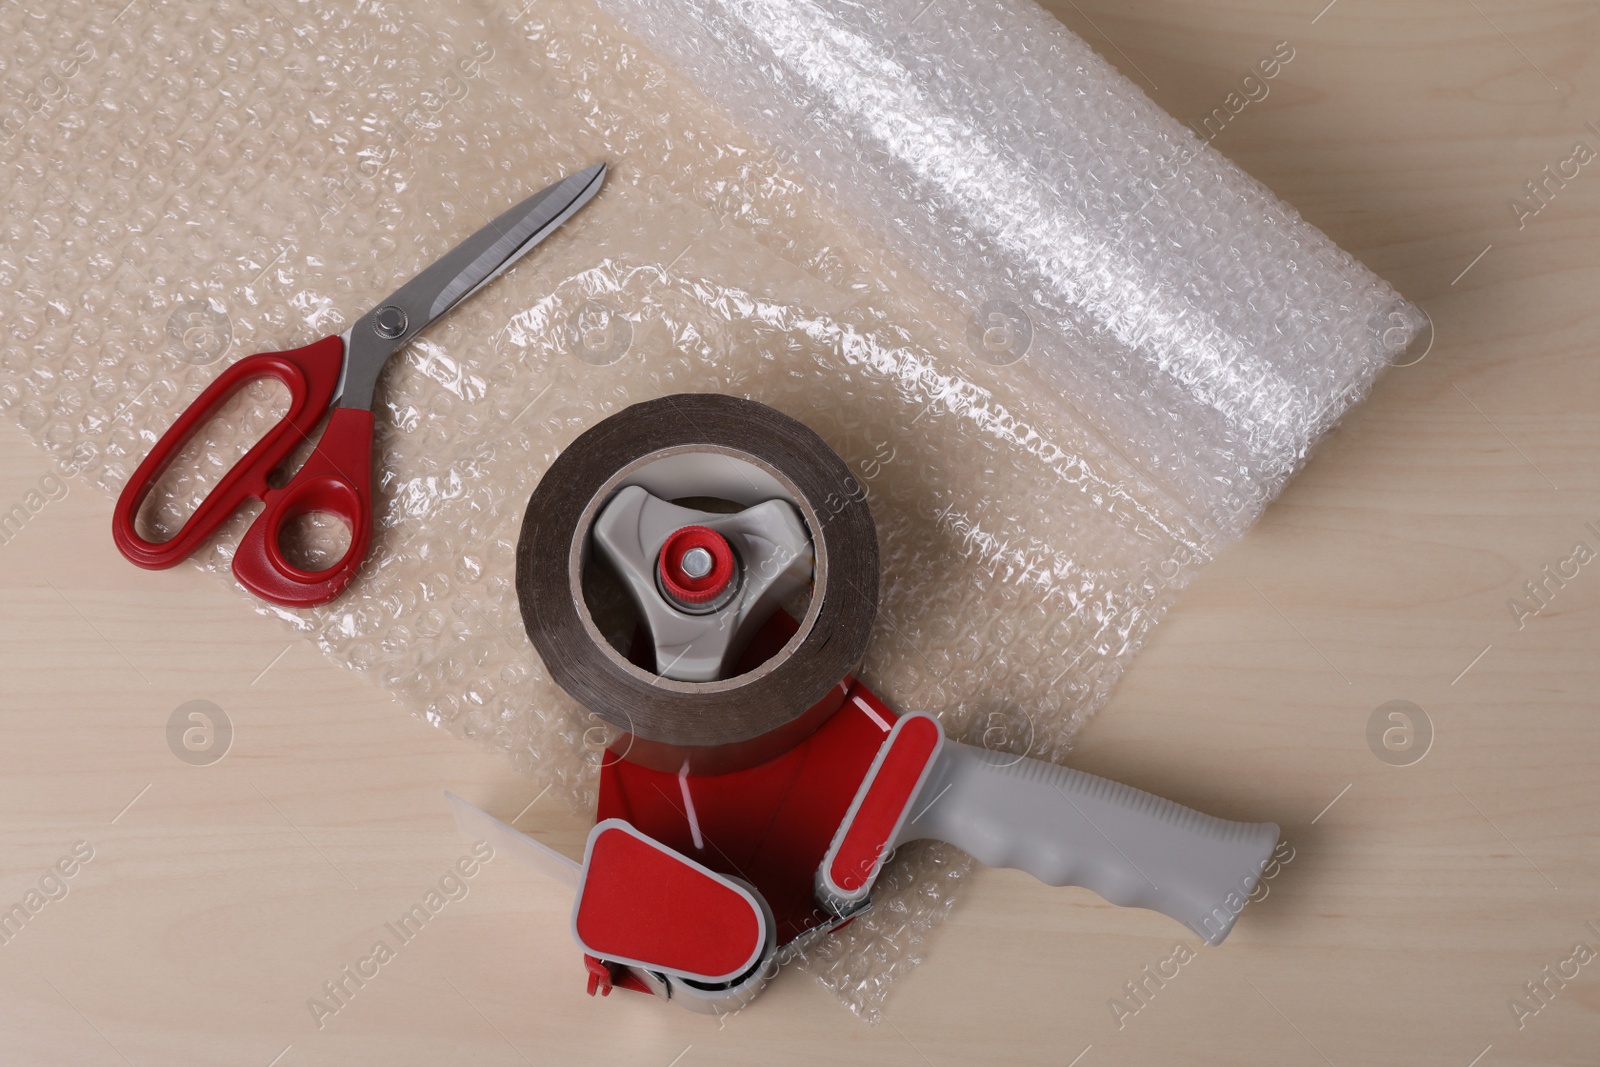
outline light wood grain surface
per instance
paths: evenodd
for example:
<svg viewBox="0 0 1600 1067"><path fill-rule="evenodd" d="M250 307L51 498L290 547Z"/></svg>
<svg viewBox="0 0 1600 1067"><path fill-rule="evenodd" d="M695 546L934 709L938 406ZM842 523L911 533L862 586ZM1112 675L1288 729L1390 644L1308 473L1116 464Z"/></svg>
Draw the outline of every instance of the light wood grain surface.
<svg viewBox="0 0 1600 1067"><path fill-rule="evenodd" d="M1227 817L1278 820L1295 851L1222 948L1202 951L1141 1003L1124 992L1189 936L1160 915L1111 908L1084 891L1047 889L1014 872L980 872L928 946L925 962L891 992L883 1026L863 1024L802 973L784 973L751 1009L720 1025L639 996L588 999L568 931L566 893L507 862L494 862L319 1029L305 1005L468 850L440 801L446 787L569 846L587 829L534 794L508 765L423 723L211 580L185 570L141 573L116 555L108 535L110 500L74 484L0 548L6 638L0 645L0 903L20 899L77 846L93 856L0 952L0 1062L7 1064L540 1064L584 1061L657 1067L763 1063L968 1064L1574 1064L1600 1061L1600 962L1574 950L1600 944L1600 560L1550 582L1579 541L1600 551L1599 162L1584 168L1521 226L1510 201L1583 142L1600 152L1600 11L1594 3L1503 0L1051 3L1050 8L1177 117L1198 124L1283 40L1295 57L1214 143L1429 311L1438 337L1422 362L1390 372L1250 535L1202 573L1083 736L1073 763ZM167 747L168 716L195 698L224 708L236 734L226 757L207 767L186 766ZM1382 762L1368 743L1368 719L1393 700L1412 701L1433 725L1432 749L1412 766ZM0 502L22 501L51 468L18 430L0 428ZM1546 583L1538 614L1511 610L1529 581Z"/></svg>

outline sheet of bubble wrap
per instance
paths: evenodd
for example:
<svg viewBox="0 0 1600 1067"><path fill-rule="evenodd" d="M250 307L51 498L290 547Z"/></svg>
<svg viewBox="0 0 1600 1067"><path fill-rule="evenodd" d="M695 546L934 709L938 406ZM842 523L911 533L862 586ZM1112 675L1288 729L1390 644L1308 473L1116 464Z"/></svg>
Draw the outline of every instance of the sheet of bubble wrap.
<svg viewBox="0 0 1600 1067"><path fill-rule="evenodd" d="M7 291L0 403L69 473L102 489L114 495L169 422L229 360L333 333L501 208L600 158L614 168L602 194L533 254L398 356L379 389L375 537L367 567L343 599L313 610L268 610L439 726L492 747L576 809L593 806L598 755L592 721L550 682L522 631L513 588L513 548L525 500L552 458L585 427L639 399L687 389L758 398L815 427L852 466L867 489L884 548L884 613L861 674L893 705L937 711L957 736L1057 760L1195 567L1242 529L1381 363L1384 322L1409 330L1409 308L1221 158L1201 151L1162 186L1121 146L1185 134L1069 35L1021 4L974 6L968 45L954 28L926 37L876 21L837 25L853 46L890 48L906 115L952 115L947 130L967 148L922 171L887 95L880 141L864 132L874 117L821 76L832 64L857 79L870 54L808 50L789 68L749 26L791 24L756 5L606 3L673 58L667 66L589 0L423 4L70 2L0 7L1 282ZM807 953L802 965L869 1018L893 979L913 965L971 863L947 847L922 847L893 864L873 912ZM266 388L245 395L214 421L163 485L148 522L170 531L284 403ZM194 561L224 583L243 515ZM672 17L705 19L703 45L663 32ZM1009 205L960 199L998 174ZM974 58L992 33L1013 34L1006 60ZM990 75L1005 113L960 89ZM328 553L330 530L311 528L303 550ZM758 105L775 88L794 95L779 108Z"/></svg>

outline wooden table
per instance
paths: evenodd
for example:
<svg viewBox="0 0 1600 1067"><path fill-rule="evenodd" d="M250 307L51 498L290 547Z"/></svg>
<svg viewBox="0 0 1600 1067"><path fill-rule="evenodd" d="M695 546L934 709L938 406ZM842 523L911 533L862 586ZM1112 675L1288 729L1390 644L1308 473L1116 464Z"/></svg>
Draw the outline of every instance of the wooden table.
<svg viewBox="0 0 1600 1067"><path fill-rule="evenodd" d="M64 862L56 894L0 951L0 1060L7 1064L493 1064L593 1062L661 1067L772 1062L1081 1064L1580 1064L1600 1057L1600 893L1599 563L1572 563L1577 542L1600 552L1600 368L1595 359L1600 246L1600 165L1553 186L1536 216L1523 185L1572 157L1576 141L1600 150L1596 4L1462 0L1211 3L1052 0L1053 9L1177 117L1202 125L1256 65L1286 41L1295 58L1217 133L1214 143L1429 311L1438 339L1421 363L1390 372L1246 539L1205 570L1081 739L1074 763L1225 816L1277 819L1294 851L1222 949L1204 949L1160 985L1144 976L1186 939L1168 920L1005 872L979 873L872 1028L799 973L785 973L753 1008L721 1025L635 996L585 997L562 891L507 862L491 862L319 1029L306 1003L467 852L440 801L449 786L509 816L536 798L509 766L412 717L212 580L183 569L154 576L125 565L107 537L109 500L71 482L0 549L5 611L0 896L8 906ZM174 708L197 698L223 707L236 733L227 757L205 768L175 760L165 733ZM22 501L50 467L9 425L0 432L0 502ZM1431 725L1432 745L1420 762L1368 743L1375 711L1382 731ZM575 844L586 828L543 798L517 824Z"/></svg>

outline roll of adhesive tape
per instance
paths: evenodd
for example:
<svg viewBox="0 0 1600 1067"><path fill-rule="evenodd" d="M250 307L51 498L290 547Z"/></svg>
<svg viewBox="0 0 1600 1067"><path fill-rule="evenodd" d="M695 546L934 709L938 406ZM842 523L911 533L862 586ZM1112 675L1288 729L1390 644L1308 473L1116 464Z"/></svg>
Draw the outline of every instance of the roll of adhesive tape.
<svg viewBox="0 0 1600 1067"><path fill-rule="evenodd" d="M552 464L530 499L517 548L517 592L525 626L549 674L567 693L623 734L612 747L634 762L670 772L722 773L760 763L799 742L835 709L826 699L864 655L877 608L879 569L877 537L864 491L842 460L810 428L760 403L717 394L679 394L633 405L583 432ZM633 665L605 639L586 603L582 585L591 554L590 530L599 512L618 490L635 484L664 499L713 498L748 507L779 497L798 508L814 545L816 578L798 630L780 651L747 673L712 682L683 682Z"/></svg>

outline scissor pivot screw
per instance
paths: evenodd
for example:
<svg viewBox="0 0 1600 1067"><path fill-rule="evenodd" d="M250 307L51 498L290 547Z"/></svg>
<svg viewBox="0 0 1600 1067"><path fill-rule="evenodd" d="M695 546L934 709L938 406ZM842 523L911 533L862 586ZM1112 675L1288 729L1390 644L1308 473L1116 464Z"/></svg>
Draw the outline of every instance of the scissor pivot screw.
<svg viewBox="0 0 1600 1067"><path fill-rule="evenodd" d="M405 332L408 324L407 316L404 310L398 306L390 304L379 308L374 314L373 327L376 333L385 338L397 338Z"/></svg>

